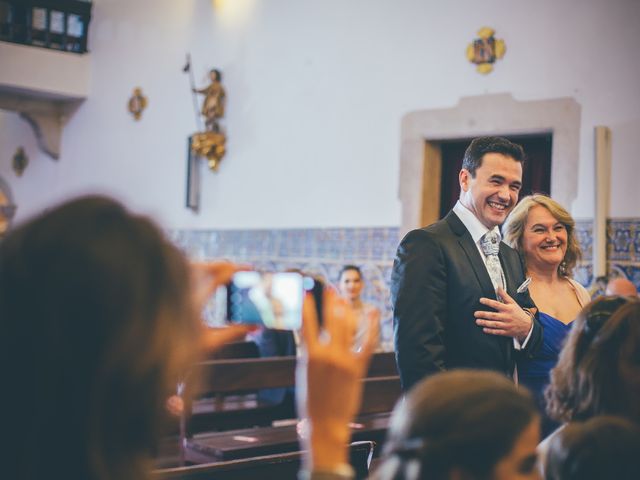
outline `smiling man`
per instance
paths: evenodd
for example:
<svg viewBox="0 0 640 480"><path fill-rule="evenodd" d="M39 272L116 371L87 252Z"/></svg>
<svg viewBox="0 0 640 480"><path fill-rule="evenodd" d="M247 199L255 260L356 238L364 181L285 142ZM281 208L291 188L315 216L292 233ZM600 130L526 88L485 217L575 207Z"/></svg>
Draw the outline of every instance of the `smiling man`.
<svg viewBox="0 0 640 480"><path fill-rule="evenodd" d="M459 200L445 218L427 227L409 232L399 245L393 267L391 289L394 312L394 337L397 362L403 388L405 392L425 376L444 370L463 367L495 370L509 376L513 375L516 355L531 355L540 345L543 331L532 313L535 307L523 283L525 279L521 261L517 253L502 242L499 227L517 202L522 183L524 152L520 146L500 137L482 137L472 141L466 151L459 177L461 191ZM477 321L474 313L493 309L492 322Z"/></svg>

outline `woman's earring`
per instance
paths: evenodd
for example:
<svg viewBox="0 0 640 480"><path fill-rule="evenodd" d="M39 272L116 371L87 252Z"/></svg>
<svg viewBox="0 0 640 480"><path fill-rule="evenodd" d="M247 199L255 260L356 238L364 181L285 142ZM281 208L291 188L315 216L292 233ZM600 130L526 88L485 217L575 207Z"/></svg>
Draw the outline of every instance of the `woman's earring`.
<svg viewBox="0 0 640 480"><path fill-rule="evenodd" d="M563 260L560 265L559 267L559 271L562 276L566 275L567 271L567 266L566 261Z"/></svg>

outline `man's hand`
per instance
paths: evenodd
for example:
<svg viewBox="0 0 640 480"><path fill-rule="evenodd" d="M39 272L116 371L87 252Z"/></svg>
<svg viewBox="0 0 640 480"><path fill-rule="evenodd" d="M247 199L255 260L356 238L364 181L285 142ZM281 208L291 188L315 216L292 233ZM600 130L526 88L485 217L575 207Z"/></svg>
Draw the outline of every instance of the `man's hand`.
<svg viewBox="0 0 640 480"><path fill-rule="evenodd" d="M482 311L476 311L474 314L476 318L476 324L482 327L484 332L488 334L505 336L514 338L520 342L524 342L532 327L532 319L531 315L521 308L512 297L510 297L504 289L498 288L497 294L503 299L503 303L487 298L480 298L480 303L496 310L496 312Z"/></svg>

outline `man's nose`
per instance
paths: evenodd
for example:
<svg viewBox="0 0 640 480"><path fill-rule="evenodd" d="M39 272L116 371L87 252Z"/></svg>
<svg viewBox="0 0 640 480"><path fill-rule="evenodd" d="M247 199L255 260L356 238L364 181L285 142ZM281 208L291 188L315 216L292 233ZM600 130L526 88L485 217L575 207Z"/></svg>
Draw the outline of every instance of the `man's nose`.
<svg viewBox="0 0 640 480"><path fill-rule="evenodd" d="M503 200L509 200L510 198L510 191L508 185L504 185L499 189L498 194L500 199Z"/></svg>

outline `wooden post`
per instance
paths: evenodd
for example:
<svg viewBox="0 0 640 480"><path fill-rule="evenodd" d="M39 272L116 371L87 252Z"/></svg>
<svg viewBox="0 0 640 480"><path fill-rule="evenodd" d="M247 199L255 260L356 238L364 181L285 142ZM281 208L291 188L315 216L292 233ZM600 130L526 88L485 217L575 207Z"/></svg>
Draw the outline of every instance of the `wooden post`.
<svg viewBox="0 0 640 480"><path fill-rule="evenodd" d="M594 278L607 274L607 222L610 212L611 168L611 132L609 128L604 126L596 126L594 131L595 143L595 161L594 176L595 202L593 232L593 272Z"/></svg>

